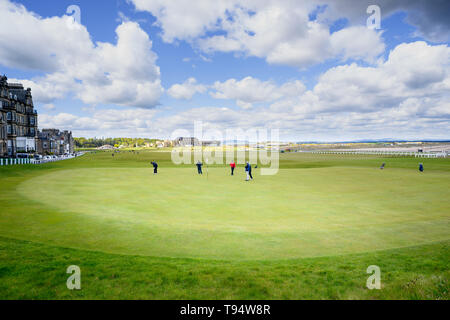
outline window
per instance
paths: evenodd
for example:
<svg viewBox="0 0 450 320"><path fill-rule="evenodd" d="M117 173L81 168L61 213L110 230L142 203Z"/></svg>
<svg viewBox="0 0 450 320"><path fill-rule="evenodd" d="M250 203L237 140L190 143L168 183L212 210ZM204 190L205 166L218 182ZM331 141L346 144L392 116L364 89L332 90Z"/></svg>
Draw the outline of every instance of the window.
<svg viewBox="0 0 450 320"><path fill-rule="evenodd" d="M30 135L34 136L35 134L35 129L34 128L30 128Z"/></svg>
<svg viewBox="0 0 450 320"><path fill-rule="evenodd" d="M12 114L13 113L9 112L7 114L7 120L10 121L12 120Z"/></svg>
<svg viewBox="0 0 450 320"><path fill-rule="evenodd" d="M13 126L9 125L7 127L7 132L10 136L12 133L12 127Z"/></svg>
<svg viewBox="0 0 450 320"><path fill-rule="evenodd" d="M8 145L8 155L12 155L13 151L13 142L12 140L8 140L7 147Z"/></svg>
<svg viewBox="0 0 450 320"><path fill-rule="evenodd" d="M34 117L30 117L30 125L34 126L35 124L35 118Z"/></svg>

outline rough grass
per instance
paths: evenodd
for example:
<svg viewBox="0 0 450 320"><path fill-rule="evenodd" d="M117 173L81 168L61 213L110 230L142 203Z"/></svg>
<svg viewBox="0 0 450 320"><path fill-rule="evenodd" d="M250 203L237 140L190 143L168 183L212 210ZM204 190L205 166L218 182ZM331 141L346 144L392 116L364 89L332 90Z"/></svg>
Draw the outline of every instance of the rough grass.
<svg viewBox="0 0 450 320"><path fill-rule="evenodd" d="M9 239L0 238L0 299L7 299L449 299L449 275L448 266L449 242L362 254L316 258L297 259L286 261L250 262L216 261L197 259L176 259L120 255L69 249ZM79 265L81 269L81 291L71 291L66 288L66 268L70 265ZM365 286L368 275L366 272L367 266L376 264L381 268L381 290L368 290Z"/></svg>

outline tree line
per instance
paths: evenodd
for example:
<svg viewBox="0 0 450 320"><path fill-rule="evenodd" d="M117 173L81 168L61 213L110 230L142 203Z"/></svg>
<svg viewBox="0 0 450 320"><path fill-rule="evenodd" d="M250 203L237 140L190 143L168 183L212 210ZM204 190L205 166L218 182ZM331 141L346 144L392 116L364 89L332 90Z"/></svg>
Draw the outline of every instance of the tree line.
<svg viewBox="0 0 450 320"><path fill-rule="evenodd" d="M160 140L155 139L141 138L100 138L102 139L96 138L86 138L83 137L79 138L74 138L75 146L78 148L96 148L100 147L104 145L110 145L116 147L122 146L122 145L126 147L145 146L148 144L154 144Z"/></svg>

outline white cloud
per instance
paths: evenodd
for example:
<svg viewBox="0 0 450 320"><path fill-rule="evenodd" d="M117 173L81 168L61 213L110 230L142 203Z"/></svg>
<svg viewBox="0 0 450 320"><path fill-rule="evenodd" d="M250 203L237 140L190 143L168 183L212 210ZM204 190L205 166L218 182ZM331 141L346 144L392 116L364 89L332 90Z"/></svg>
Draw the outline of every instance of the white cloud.
<svg viewBox="0 0 450 320"><path fill-rule="evenodd" d="M312 109L316 112L340 112L345 111L368 112L398 107L398 105L407 99L415 98L422 99L428 97L441 100L449 100L450 84L450 48L445 45L435 46L427 45L424 41L398 45L390 54L388 60L375 67L362 67L354 64L335 67L330 69L322 75L314 89L303 96L299 100L299 107Z"/></svg>
<svg viewBox="0 0 450 320"><path fill-rule="evenodd" d="M152 50L152 41L136 22L124 22L116 28L117 43L113 44L101 42L93 43L87 28L74 22L73 18L66 16L45 18L39 17L22 6L5 0L0 0L0 64L15 68L38 70L46 74L31 80L19 80L27 86L31 87L36 101L46 103L73 93L85 103L94 104L100 103L152 108L156 105L163 90L160 81L160 71L156 63L157 56Z"/></svg>
<svg viewBox="0 0 450 320"><path fill-rule="evenodd" d="M250 56L254 56L266 59L268 63L284 64L302 68L319 63L331 58L338 57L345 59L359 59L372 62L384 51L384 45L379 32L362 27L352 27L346 32L330 34L329 27L329 21L321 20L311 21L310 16L320 2L313 0L304 1L278 0L254 0L240 1L236 0L214 1L203 0L194 2L185 0L172 1L132 0L138 10L149 12L157 18L157 24L161 27L163 40L170 43L180 40L186 40L196 47L205 52L221 51L226 52L242 52Z"/></svg>
<svg viewBox="0 0 450 320"><path fill-rule="evenodd" d="M132 109L128 110L96 110L91 118L62 114L50 116L43 115L44 123L51 123L58 127L69 127L78 135L170 137L172 132L178 129L192 130L194 121L202 121L206 129L215 129L223 132L227 129L272 128L280 128L283 139L298 140L333 140L373 138L394 138L401 139L434 138L447 139L450 131L450 49L447 45L433 46L420 41L397 46L390 54L388 60L379 62L376 66L363 67L353 63L332 68L322 74L314 88L306 91L302 83L298 81L290 81L280 85L250 77L240 80L232 79L222 82L216 82L211 88L211 95L218 99L235 99L237 103L245 107L254 103L261 103L257 110L211 107L194 108L171 115L157 114L155 110Z"/></svg>
<svg viewBox="0 0 450 320"><path fill-rule="evenodd" d="M53 104L46 104L42 107L45 109L51 111L56 109L55 105Z"/></svg>
<svg viewBox="0 0 450 320"><path fill-rule="evenodd" d="M233 99L243 106L254 103L261 103L257 110L211 107L194 108L171 115L163 115L153 110L132 109L120 110L98 110L89 118L63 114L50 116L43 115L44 123L51 123L58 127L68 127L78 135L170 137L173 131L181 128L192 132L194 121L202 120L205 130L216 129L224 133L226 129L279 128L283 139L298 140L336 140L372 138L403 138L407 139L428 138L448 139L450 128L450 49L447 45L434 46L421 42L398 45L390 54L388 59L375 66L363 67L353 63L332 68L322 74L314 88L306 91L302 83L298 81L290 81L280 85L250 77L239 80L232 79L222 82L216 82L211 88L213 97L220 99Z"/></svg>
<svg viewBox="0 0 450 320"><path fill-rule="evenodd" d="M224 82L215 82L210 93L213 98L220 99L229 99L236 100L237 105L245 109L250 108L253 103L264 102L270 102L282 98L282 97L287 98L291 96L297 96L304 92L305 86L299 81L288 82L278 87L273 81L264 81L251 77L247 77L241 80L231 79Z"/></svg>
<svg viewBox="0 0 450 320"><path fill-rule="evenodd" d="M376 33L364 26L353 26L337 31L331 35L330 40L331 49L334 55L340 57L344 60L353 59L365 60L371 63L374 63L376 58L385 51L385 44L380 40L381 32Z"/></svg>
<svg viewBox="0 0 450 320"><path fill-rule="evenodd" d="M63 128L66 130L71 130L78 136L84 135L89 136L139 136L139 133L149 133L152 127L152 122L157 110L141 109L104 109L93 112L91 116L82 116L66 113L59 113L55 115L51 115L43 113L39 115L39 124L40 128Z"/></svg>
<svg viewBox="0 0 450 320"><path fill-rule="evenodd" d="M180 84L175 84L170 87L167 92L170 96L176 99L180 99L189 100L197 93L204 93L206 90L206 86L199 84L197 84L197 82L195 78L188 78L184 83Z"/></svg>

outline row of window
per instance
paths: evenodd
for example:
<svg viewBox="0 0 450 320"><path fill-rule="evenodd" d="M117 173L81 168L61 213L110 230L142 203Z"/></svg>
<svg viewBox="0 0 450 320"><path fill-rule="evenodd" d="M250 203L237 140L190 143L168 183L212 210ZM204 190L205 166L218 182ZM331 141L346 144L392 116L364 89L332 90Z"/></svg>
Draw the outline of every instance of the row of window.
<svg viewBox="0 0 450 320"><path fill-rule="evenodd" d="M6 120L9 121L13 121L23 125L27 125L27 117L25 116L17 115L16 113L12 112L7 112L6 115ZM34 117L29 117L29 125L31 126L35 126L36 124L36 118ZM5 120L1 113L0 114L0 122L4 120Z"/></svg>
<svg viewBox="0 0 450 320"><path fill-rule="evenodd" d="M27 101L29 105L27 106L23 104L19 103L16 103L15 108L17 112L22 113L33 113L34 110L33 109L32 104L30 100L27 100ZM11 103L9 102L0 100L0 109L6 107L10 107L11 105Z"/></svg>
<svg viewBox="0 0 450 320"><path fill-rule="evenodd" d="M26 107L25 105L17 103L16 106L16 110L17 112L25 114L26 113L31 113L33 112L33 108L31 107Z"/></svg>
<svg viewBox="0 0 450 320"><path fill-rule="evenodd" d="M8 136L6 135L28 136L35 136L36 132L35 128L29 128L20 126L12 125L7 125L5 126L0 126L0 139L4 139Z"/></svg>

